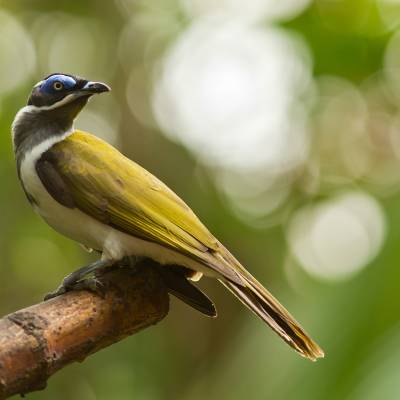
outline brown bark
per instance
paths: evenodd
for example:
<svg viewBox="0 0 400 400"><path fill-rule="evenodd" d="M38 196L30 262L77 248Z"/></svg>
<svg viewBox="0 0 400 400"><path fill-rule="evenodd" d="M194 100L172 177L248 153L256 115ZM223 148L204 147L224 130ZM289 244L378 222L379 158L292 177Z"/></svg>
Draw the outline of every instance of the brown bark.
<svg viewBox="0 0 400 400"><path fill-rule="evenodd" d="M48 378L61 368L75 361L82 361L89 355L140 330L158 322L167 315L169 307L168 294L158 274L152 268L141 268L136 271L121 268L103 275L100 279L106 287L104 298L88 291L75 291L11 314L0 319L0 400L5 399L15 394L25 394L32 391L44 389Z"/></svg>

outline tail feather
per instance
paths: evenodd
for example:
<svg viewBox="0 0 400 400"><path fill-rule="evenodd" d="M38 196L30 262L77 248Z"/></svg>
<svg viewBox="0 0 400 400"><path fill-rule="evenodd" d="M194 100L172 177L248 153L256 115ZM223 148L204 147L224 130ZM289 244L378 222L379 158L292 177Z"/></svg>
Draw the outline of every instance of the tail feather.
<svg viewBox="0 0 400 400"><path fill-rule="evenodd" d="M219 280L226 287L245 305L272 328L278 335L301 355L313 361L320 357L324 357L324 353L320 347L314 342L288 312L261 284L247 272L242 276L246 284L243 286L231 281L225 280Z"/></svg>
<svg viewBox="0 0 400 400"><path fill-rule="evenodd" d="M161 275L169 293L173 295L193 308L205 315L211 317L217 317L217 312L215 306L211 300L198 288L192 284L188 279L190 279L191 275L187 276L187 272L186 269L178 266L168 266L168 268L161 266L158 270Z"/></svg>

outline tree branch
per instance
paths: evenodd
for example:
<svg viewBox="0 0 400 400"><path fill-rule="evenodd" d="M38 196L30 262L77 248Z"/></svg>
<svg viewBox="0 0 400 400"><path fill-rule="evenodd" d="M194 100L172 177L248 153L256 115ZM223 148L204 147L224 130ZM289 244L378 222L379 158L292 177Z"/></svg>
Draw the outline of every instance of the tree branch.
<svg viewBox="0 0 400 400"><path fill-rule="evenodd" d="M134 270L120 267L99 277L106 289L104 298L87 291L73 291L56 298L13 313L0 319L0 400L5 399L15 394L25 394L32 391L44 389L48 378L61 368L75 361L82 361L89 355L161 320L167 315L169 307L168 293L160 277L154 269L145 267Z"/></svg>

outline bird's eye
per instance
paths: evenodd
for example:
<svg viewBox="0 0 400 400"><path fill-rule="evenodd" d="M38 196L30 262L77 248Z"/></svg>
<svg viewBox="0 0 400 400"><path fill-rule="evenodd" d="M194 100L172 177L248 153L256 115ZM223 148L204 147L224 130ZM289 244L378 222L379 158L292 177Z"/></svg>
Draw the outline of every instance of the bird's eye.
<svg viewBox="0 0 400 400"><path fill-rule="evenodd" d="M59 81L57 81L53 83L53 86L54 90L59 91L63 89L64 87L64 85Z"/></svg>

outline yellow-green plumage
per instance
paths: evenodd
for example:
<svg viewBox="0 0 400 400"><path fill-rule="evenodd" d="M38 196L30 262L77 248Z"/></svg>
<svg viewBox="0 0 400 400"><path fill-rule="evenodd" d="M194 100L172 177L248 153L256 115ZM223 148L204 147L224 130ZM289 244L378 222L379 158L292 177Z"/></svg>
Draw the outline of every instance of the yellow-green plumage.
<svg viewBox="0 0 400 400"><path fill-rule="evenodd" d="M104 223L111 225L124 232L143 239L153 241L195 258L237 282L241 282L236 272L224 266L224 262L212 256L213 252L219 252L221 247L215 238L200 221L186 204L165 185L150 173L123 155L109 144L94 136L77 130L66 139L54 145L50 151L55 154L59 171L72 194L76 204L81 210Z"/></svg>
<svg viewBox="0 0 400 400"><path fill-rule="evenodd" d="M274 329L280 336L303 356L313 359L323 356L323 352L273 296L245 270L229 251L213 236L184 202L164 184L137 164L125 157L112 146L92 135L80 131L76 131L60 142L55 144L50 150L56 168L69 190L77 207L83 212L100 221L130 235L167 247L200 263L210 271L210 275L216 277L247 306Z"/></svg>

